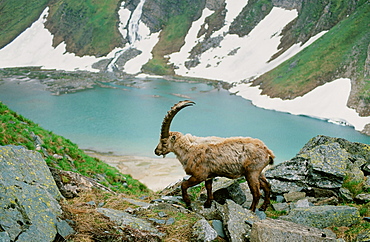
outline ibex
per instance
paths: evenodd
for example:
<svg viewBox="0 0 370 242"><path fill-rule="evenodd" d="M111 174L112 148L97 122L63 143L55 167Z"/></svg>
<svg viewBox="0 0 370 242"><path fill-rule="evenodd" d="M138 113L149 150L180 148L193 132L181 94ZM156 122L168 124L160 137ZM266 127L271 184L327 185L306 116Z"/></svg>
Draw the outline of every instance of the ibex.
<svg viewBox="0 0 370 242"><path fill-rule="evenodd" d="M233 137L229 138L209 137L198 137L188 134L184 135L179 132L170 132L170 126L172 121L176 114L182 109L186 107L191 106L196 103L188 100L177 102L167 113L162 123L161 129L160 140L155 150L155 155L165 157L168 153L173 152L182 165L185 171L191 177L187 180L184 180L181 185L182 195L184 201L187 207L191 209L191 202L188 194L187 189L204 181L208 196L204 205L205 209L210 207L213 199L212 188L212 179L218 176L234 179L244 175L252 193L253 199L250 209L254 212L261 196L259 188L263 189L265 197L264 202L260 209L265 210L270 203L270 196L271 192L270 185L261 171L269 164L273 164L274 153L260 140L247 137Z"/></svg>

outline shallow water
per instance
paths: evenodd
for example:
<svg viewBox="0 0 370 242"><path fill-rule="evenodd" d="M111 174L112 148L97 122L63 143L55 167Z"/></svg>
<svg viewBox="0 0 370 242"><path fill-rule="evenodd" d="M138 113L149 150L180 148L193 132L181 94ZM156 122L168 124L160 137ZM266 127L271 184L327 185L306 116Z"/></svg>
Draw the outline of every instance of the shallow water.
<svg viewBox="0 0 370 242"><path fill-rule="evenodd" d="M161 123L165 114L174 103L188 98L196 102L195 106L186 108L179 113L173 121L171 130L201 136L218 136L222 137L237 136L249 136L263 140L268 147L274 151L277 163L292 158L309 139L319 134L345 138L349 140L370 144L370 137L361 134L350 127L340 126L316 119L257 108L249 101L231 94L227 91L202 83L172 82L161 79L154 79L148 80L136 79L133 87L112 84L110 89L99 87L70 94L55 96L44 90L41 85L34 82L3 82L0 86L0 100L13 110L39 124L43 127L67 138L76 143L83 149L91 149L103 152L112 152L118 155L143 156L154 157L153 151L158 142Z"/></svg>

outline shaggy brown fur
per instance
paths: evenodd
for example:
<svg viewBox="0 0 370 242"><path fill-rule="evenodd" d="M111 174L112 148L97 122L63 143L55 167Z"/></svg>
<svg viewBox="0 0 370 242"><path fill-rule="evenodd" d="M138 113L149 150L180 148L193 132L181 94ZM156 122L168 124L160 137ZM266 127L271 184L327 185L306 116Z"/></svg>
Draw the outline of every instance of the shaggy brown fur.
<svg viewBox="0 0 370 242"><path fill-rule="evenodd" d="M253 199L250 210L255 211L257 205L261 195L260 188L262 188L265 194L265 200L260 210L265 210L270 203L270 197L271 191L270 186L262 172L265 167L273 162L274 155L272 151L268 149L264 143L257 139L242 137L223 138L215 137L198 137L188 134L184 135L179 132L161 132L166 134L161 137L159 144L155 150L155 154L159 156L173 152L182 165L186 173L191 176L188 180L184 181L181 186L183 199L189 208L191 204L187 189L204 181L208 197L204 205L206 207L210 207L213 199L212 188L212 179L217 176L227 177L232 179L245 176L251 191ZM163 123L169 130L169 125L166 121L167 115ZM170 121L173 117L181 108L177 107L177 112L171 114Z"/></svg>

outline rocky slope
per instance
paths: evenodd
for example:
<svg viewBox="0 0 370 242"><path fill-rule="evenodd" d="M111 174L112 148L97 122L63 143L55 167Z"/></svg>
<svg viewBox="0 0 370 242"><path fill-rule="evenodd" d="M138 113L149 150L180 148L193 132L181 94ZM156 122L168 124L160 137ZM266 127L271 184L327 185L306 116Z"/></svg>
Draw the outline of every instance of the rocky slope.
<svg viewBox="0 0 370 242"><path fill-rule="evenodd" d="M215 198L211 208L205 210L202 205L205 199L204 188L198 187L198 192L194 193L193 212L185 209L181 200L180 189L176 183L159 194L133 198L123 193L116 193L92 179L73 172L49 168L39 152L28 150L20 146L0 146L0 174L3 178L0 182L3 195L0 199L0 240L5 241L28 241L33 240L54 241L64 239L79 241L83 238L89 241L170 241L175 238L180 241L287 241L327 241L337 241L337 236L349 241L368 241L370 237L369 231L370 209L370 171L369 146L340 139L323 136L317 136L309 141L292 160L280 164L265 172L272 185L273 197L275 201L266 213L260 211L252 212L245 208L251 204L252 197L245 181L216 178L213 190ZM343 205L349 201L351 206Z"/></svg>

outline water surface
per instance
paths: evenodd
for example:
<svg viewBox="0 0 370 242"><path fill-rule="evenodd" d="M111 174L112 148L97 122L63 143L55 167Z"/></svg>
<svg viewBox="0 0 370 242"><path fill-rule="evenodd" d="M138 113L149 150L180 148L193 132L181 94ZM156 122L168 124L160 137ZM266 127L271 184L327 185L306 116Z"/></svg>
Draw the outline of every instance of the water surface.
<svg viewBox="0 0 370 242"><path fill-rule="evenodd" d="M203 83L171 82L161 79L155 79L149 80L137 79L133 86L110 85L115 88L105 88L99 87L65 95L55 96L34 82L22 82L18 81L4 82L0 85L0 100L13 110L39 124L44 128L63 136L78 144L82 149L91 149L103 152L112 152L119 155L130 155L154 157L153 151L158 142L161 123L164 116L171 106L181 100L188 98L196 102L195 106L186 108L179 113L173 121L171 130L201 136L218 136L222 137L237 136L247 136L261 139L275 154L277 163L292 158L309 139L320 134L337 137L341 137L354 141L370 144L370 137L362 134L349 127L332 124L321 120L258 108L252 105L250 101L234 95L230 95L228 91Z"/></svg>

